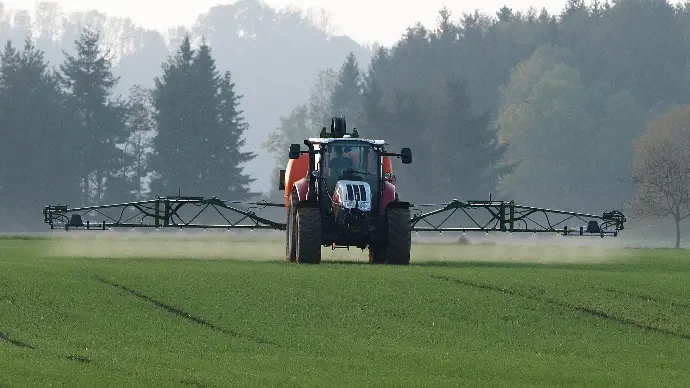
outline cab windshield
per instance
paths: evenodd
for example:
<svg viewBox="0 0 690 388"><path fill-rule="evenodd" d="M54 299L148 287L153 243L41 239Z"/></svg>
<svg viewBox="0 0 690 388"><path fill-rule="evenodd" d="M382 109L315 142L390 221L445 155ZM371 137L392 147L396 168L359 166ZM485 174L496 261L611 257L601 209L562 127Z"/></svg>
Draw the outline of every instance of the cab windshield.
<svg viewBox="0 0 690 388"><path fill-rule="evenodd" d="M323 155L324 161L324 175L330 178L335 179L370 180L378 178L378 166L376 162L376 153L372 145L364 143L344 143L332 143L327 146Z"/></svg>

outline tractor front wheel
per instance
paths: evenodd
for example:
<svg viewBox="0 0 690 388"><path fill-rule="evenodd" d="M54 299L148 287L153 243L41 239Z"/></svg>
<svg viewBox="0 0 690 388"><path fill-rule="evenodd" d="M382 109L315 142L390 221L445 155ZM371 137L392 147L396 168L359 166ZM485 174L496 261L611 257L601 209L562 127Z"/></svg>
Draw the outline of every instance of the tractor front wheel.
<svg viewBox="0 0 690 388"><path fill-rule="evenodd" d="M290 199L288 203L287 218L286 227L286 260L289 262L296 262L296 239L297 235L296 224L296 204L298 201L297 193L294 190L291 194Z"/></svg>
<svg viewBox="0 0 690 388"><path fill-rule="evenodd" d="M297 209L295 222L296 230L296 261L301 264L319 264L321 260L321 215L318 207L302 207Z"/></svg>
<svg viewBox="0 0 690 388"><path fill-rule="evenodd" d="M381 244L369 248L369 262L373 264L383 264L408 265L410 261L411 237L410 212L408 208L389 208L387 211L387 224L385 227L385 240Z"/></svg>

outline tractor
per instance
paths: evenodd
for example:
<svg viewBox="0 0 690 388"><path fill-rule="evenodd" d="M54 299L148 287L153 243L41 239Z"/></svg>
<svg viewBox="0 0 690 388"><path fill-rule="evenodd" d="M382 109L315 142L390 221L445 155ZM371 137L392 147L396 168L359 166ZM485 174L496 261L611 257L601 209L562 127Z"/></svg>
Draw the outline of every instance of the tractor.
<svg viewBox="0 0 690 388"><path fill-rule="evenodd" d="M375 264L387 264L408 265L410 260L411 232L410 202L401 201L395 187L391 158L400 158L403 164L410 164L412 160L411 149L402 148L400 153L387 152L385 141L360 138L356 129L348 135L344 116L332 117L330 133L323 128L319 137L305 140L306 150L302 150L301 144L291 144L289 151L289 159L286 169L281 171L279 189L285 191L286 225L286 259L292 262L312 264L320 264L322 247L345 248L355 247L369 251L369 262Z"/></svg>

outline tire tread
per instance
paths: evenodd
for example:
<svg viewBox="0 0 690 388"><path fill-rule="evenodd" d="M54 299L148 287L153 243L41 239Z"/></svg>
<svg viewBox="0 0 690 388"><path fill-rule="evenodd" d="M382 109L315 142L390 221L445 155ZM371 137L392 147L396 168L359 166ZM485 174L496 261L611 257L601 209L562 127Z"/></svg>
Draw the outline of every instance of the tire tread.
<svg viewBox="0 0 690 388"><path fill-rule="evenodd" d="M297 233L296 261L301 264L319 264L321 260L321 215L318 208L310 207L302 207L297 209L296 216L296 223Z"/></svg>

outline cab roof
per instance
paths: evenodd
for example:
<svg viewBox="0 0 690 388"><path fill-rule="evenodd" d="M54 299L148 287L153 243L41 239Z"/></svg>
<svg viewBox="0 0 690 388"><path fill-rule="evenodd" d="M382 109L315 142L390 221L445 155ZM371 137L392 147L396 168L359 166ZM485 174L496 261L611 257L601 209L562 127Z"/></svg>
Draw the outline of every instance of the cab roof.
<svg viewBox="0 0 690 388"><path fill-rule="evenodd" d="M308 141L313 144L325 144L341 142L363 142L371 144L377 146L382 146L386 144L384 140L377 140L367 139L352 137L343 137L341 138L309 138Z"/></svg>

